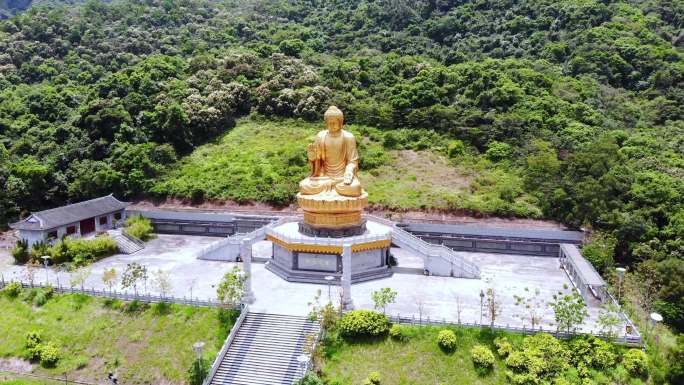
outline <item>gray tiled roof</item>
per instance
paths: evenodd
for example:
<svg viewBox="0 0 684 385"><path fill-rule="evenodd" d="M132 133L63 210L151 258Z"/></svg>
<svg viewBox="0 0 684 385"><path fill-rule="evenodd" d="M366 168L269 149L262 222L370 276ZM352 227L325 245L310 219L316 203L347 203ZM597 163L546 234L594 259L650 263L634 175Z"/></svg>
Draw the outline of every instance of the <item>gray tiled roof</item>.
<svg viewBox="0 0 684 385"><path fill-rule="evenodd" d="M581 242L583 239L583 233L577 231L555 230L523 229L525 228L514 229L512 228L492 228L473 225L430 224L428 223L408 223L406 228L409 232L428 233L435 233L468 235L482 237L505 238L535 239L553 241L570 242L568 243Z"/></svg>
<svg viewBox="0 0 684 385"><path fill-rule="evenodd" d="M82 220L107 214L125 209L130 203L120 201L110 194L106 196L65 206L55 208L33 213L28 217L10 225L11 228L19 230L47 230L71 223L78 222Z"/></svg>

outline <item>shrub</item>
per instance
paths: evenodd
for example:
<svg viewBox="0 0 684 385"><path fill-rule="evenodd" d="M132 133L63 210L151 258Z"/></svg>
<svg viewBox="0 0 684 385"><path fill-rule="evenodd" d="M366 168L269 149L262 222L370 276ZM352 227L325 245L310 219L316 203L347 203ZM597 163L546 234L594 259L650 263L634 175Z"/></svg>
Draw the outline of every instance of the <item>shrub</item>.
<svg viewBox="0 0 684 385"><path fill-rule="evenodd" d="M46 344L38 345L41 346L40 353L40 360L41 366L46 367L52 367L56 364L60 357L59 349L51 342L49 342Z"/></svg>
<svg viewBox="0 0 684 385"><path fill-rule="evenodd" d="M638 349L629 349L624 355L623 360L623 364L625 368L632 376L641 376L647 374L648 362L648 358L645 352Z"/></svg>
<svg viewBox="0 0 684 385"><path fill-rule="evenodd" d="M145 241L150 240L152 236L153 228L150 220L140 215L136 215L127 218L125 222L125 229L127 233L141 240Z"/></svg>
<svg viewBox="0 0 684 385"><path fill-rule="evenodd" d="M19 240L11 252L16 264L24 264L28 262L30 258L30 255L27 240Z"/></svg>
<svg viewBox="0 0 684 385"><path fill-rule="evenodd" d="M339 329L341 334L346 337L378 336L387 332L390 326L389 319L383 314L367 310L355 310L344 315L339 322Z"/></svg>
<svg viewBox="0 0 684 385"><path fill-rule="evenodd" d="M512 149L510 145L506 143L494 141L489 144L488 148L485 153L485 156L489 159L493 161L498 161L503 160L509 157L512 153Z"/></svg>
<svg viewBox="0 0 684 385"><path fill-rule="evenodd" d="M381 382L381 378L379 373L374 371L374 372L369 373L368 377L363 381L363 385L380 385Z"/></svg>
<svg viewBox="0 0 684 385"><path fill-rule="evenodd" d="M207 376L209 372L209 365L206 360L200 359L199 361L193 360L192 364L187 373L187 383L190 385L202 385L204 380Z"/></svg>
<svg viewBox="0 0 684 385"><path fill-rule="evenodd" d="M471 357L473 362L476 367L483 369L492 369L495 363L495 359L494 355L490 349L482 345L475 345L471 350Z"/></svg>
<svg viewBox="0 0 684 385"><path fill-rule="evenodd" d="M116 253L118 249L116 243L111 237L105 235L96 237L92 239L74 239L64 238L50 248L50 254L55 264L59 264L72 261L75 266L82 266L96 261Z"/></svg>
<svg viewBox="0 0 684 385"><path fill-rule="evenodd" d="M14 281L9 283L2 289L2 293L6 295L11 298L15 298L18 297L22 290L22 287L20 283Z"/></svg>
<svg viewBox="0 0 684 385"><path fill-rule="evenodd" d="M460 140L452 140L448 145L448 155L451 159L452 158L462 155L465 153L465 147L464 143Z"/></svg>
<svg viewBox="0 0 684 385"><path fill-rule="evenodd" d="M325 384L315 373L309 372L304 376L304 377L296 382L295 385L323 385Z"/></svg>
<svg viewBox="0 0 684 385"><path fill-rule="evenodd" d="M456 347L457 341L455 333L451 330L441 330L438 335L438 345L443 349L447 351L453 351Z"/></svg>
<svg viewBox="0 0 684 385"><path fill-rule="evenodd" d="M505 362L506 366L512 369L517 372L522 371L526 368L526 358L524 353L519 351L512 351L508 356Z"/></svg>
<svg viewBox="0 0 684 385"><path fill-rule="evenodd" d="M513 350L512 344L510 343L506 337L498 337L494 339L494 345L496 346L498 355L503 358L508 357L509 355Z"/></svg>
<svg viewBox="0 0 684 385"><path fill-rule="evenodd" d="M30 331L26 333L25 338L25 347L30 349L35 347L39 345L42 340L42 333L39 331Z"/></svg>
<svg viewBox="0 0 684 385"><path fill-rule="evenodd" d="M403 341L401 342L408 340L408 335L407 335L405 330L402 326L398 324L393 324L389 331L389 336L393 339L399 341Z"/></svg>
<svg viewBox="0 0 684 385"><path fill-rule="evenodd" d="M43 290L38 290L35 295L33 299L33 303L36 307L40 307L47 303L48 299L47 295L46 294Z"/></svg>

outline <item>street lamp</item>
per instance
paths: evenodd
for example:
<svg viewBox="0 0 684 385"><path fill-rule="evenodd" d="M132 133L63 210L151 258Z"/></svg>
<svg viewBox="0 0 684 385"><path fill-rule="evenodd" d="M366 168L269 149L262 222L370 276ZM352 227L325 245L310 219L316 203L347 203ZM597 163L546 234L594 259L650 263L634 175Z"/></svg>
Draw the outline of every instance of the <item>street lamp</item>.
<svg viewBox="0 0 684 385"><path fill-rule="evenodd" d="M201 341L194 343L193 345L193 349L196 354L196 362L197 368L196 373L198 376L202 372L201 367L201 362L203 350L205 343Z"/></svg>
<svg viewBox="0 0 684 385"><path fill-rule="evenodd" d="M655 328L658 322L662 322L663 318L661 314L655 312L650 314L650 318L652 322L652 333L654 333L654 337L656 345L658 344L658 336L655 332Z"/></svg>
<svg viewBox="0 0 684 385"><path fill-rule="evenodd" d="M618 304L619 306L621 300L621 296L622 284L624 276L626 272L626 269L621 267L616 268L616 269L618 280Z"/></svg>
<svg viewBox="0 0 684 385"><path fill-rule="evenodd" d="M482 326L483 310L483 303L485 295L484 291L481 289L479 296L480 296L480 300L481 304L480 309L480 326Z"/></svg>
<svg viewBox="0 0 684 385"><path fill-rule="evenodd" d="M46 276L46 280L45 285L47 286L49 282L48 273L48 264L51 257L47 255L40 257L43 259L45 270Z"/></svg>
<svg viewBox="0 0 684 385"><path fill-rule="evenodd" d="M302 354L297 357L298 364L299 362L299 367L301 371L301 378L305 377L307 366L308 366L309 358L306 354Z"/></svg>
<svg viewBox="0 0 684 385"><path fill-rule="evenodd" d="M327 283L328 287L328 291L329 303L332 303L331 294L331 287L332 281L336 278L333 276L329 275L325 277L324 278Z"/></svg>

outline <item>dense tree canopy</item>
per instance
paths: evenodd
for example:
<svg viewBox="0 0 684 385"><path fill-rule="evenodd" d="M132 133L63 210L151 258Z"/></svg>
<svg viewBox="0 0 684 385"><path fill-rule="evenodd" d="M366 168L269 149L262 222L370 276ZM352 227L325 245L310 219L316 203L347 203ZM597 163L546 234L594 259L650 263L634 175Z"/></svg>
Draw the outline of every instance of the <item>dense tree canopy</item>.
<svg viewBox="0 0 684 385"><path fill-rule="evenodd" d="M658 304L670 323L684 329L684 290L681 285L684 245L684 4L669 0L568 0L481 0L477 1L419 0L257 1L253 2L189 0L160 1L120 0L109 3L90 1L81 6L35 7L0 23L0 186L0 223L17 219L21 212L111 192L125 198L150 196L154 182L176 159L231 128L237 116L253 113L274 117L318 119L329 102L342 107L349 122L374 126L383 131L387 148L400 147L404 128L449 138L448 154L477 153L523 175L525 192L535 196L544 216L575 226L593 228L613 240L616 262L634 265L649 262L657 279Z"/></svg>

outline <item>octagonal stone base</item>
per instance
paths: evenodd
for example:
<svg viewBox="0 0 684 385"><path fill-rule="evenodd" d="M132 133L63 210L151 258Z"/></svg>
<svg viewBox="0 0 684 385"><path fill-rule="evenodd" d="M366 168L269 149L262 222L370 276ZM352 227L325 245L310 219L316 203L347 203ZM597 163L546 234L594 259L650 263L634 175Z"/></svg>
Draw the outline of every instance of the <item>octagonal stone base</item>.
<svg viewBox="0 0 684 385"><path fill-rule="evenodd" d="M341 253L344 245L351 245L352 251L351 265L352 283L355 283L392 276L392 271L388 264L389 252L391 241L391 228L375 222L367 221L364 233L360 235L334 238L311 236L299 232L299 222L289 222L267 230L267 239L273 242L273 259L267 263L266 268L275 274L288 281L322 284L329 284L324 277L329 276L335 277L334 285L339 285L343 269Z"/></svg>

